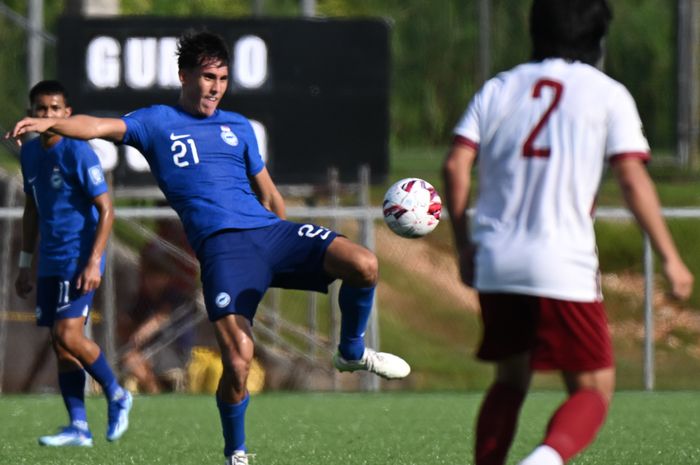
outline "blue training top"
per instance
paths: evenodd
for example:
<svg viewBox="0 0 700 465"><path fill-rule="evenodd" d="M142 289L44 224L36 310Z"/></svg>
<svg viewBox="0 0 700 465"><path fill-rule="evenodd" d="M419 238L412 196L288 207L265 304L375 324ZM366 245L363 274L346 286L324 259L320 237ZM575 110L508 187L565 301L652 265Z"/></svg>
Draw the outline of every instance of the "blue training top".
<svg viewBox="0 0 700 465"><path fill-rule="evenodd" d="M21 151L21 163L25 193L32 196L37 207L40 232L38 276L61 276L69 279L78 269L86 263L92 251L99 214L93 203L94 198L108 191L103 171L97 156L87 142L63 137L52 148L44 149L38 136L23 145ZM104 272L104 256L100 270Z"/></svg>
<svg viewBox="0 0 700 465"><path fill-rule="evenodd" d="M225 229L252 229L267 226L280 220L275 214L263 207L250 186L249 178L259 173L265 166L250 122L240 114L219 110L209 117L196 117L175 106L157 105L137 110L122 117L128 129L122 141L143 153L159 186L172 207L179 215L191 246L196 251L205 238L218 231Z"/></svg>

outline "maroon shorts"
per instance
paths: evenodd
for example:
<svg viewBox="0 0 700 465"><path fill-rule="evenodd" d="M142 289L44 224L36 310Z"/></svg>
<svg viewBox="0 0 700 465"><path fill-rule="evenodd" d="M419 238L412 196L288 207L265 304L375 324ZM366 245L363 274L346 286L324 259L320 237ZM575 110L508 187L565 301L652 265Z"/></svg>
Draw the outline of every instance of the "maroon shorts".
<svg viewBox="0 0 700 465"><path fill-rule="evenodd" d="M483 326L483 338L477 354L478 359L496 362L517 354L529 351L531 355L531 367L537 370L590 371L613 366L612 346L603 302L577 302L517 294L493 293L479 293Z"/></svg>

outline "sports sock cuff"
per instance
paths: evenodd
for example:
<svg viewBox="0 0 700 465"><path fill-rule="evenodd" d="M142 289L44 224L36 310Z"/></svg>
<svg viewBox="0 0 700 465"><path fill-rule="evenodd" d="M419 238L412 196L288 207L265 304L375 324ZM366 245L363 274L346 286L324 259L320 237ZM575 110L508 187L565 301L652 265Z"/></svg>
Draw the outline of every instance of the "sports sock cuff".
<svg viewBox="0 0 700 465"><path fill-rule="evenodd" d="M225 413L233 413L237 410L247 407L250 399L250 393L246 392L245 396L240 402L236 403L231 403L224 401L220 398L217 393L216 398L217 405L221 411L225 411Z"/></svg>

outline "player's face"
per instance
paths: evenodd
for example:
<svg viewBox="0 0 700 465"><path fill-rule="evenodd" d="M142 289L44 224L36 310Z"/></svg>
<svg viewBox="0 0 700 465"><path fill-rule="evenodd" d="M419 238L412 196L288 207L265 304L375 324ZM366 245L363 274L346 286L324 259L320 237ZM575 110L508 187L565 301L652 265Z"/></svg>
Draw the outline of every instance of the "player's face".
<svg viewBox="0 0 700 465"><path fill-rule="evenodd" d="M39 118L68 118L71 114L71 108L66 103L64 96L61 94L40 94L34 97L30 111L31 116Z"/></svg>
<svg viewBox="0 0 700 465"><path fill-rule="evenodd" d="M207 116L211 116L216 109L227 88L228 80L228 66L220 61L210 61L192 69L180 70L180 79L182 84L181 103L185 110L196 115Z"/></svg>

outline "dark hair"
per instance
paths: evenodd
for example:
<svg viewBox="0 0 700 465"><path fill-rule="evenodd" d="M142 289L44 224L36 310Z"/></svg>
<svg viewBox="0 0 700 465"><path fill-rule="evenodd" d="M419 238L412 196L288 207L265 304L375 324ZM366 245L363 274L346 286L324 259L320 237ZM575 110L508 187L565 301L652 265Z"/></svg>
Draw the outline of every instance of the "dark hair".
<svg viewBox="0 0 700 465"><path fill-rule="evenodd" d="M29 101L30 105L33 105L35 98L40 95L62 95L67 106L68 106L68 95L63 85L58 80L45 80L39 82L32 87L29 93Z"/></svg>
<svg viewBox="0 0 700 465"><path fill-rule="evenodd" d="M206 31L201 31L187 30L179 39L177 48L178 62L179 69L192 69L210 61L219 62L227 66L229 62L229 51L222 37L216 34Z"/></svg>
<svg viewBox="0 0 700 465"><path fill-rule="evenodd" d="M556 57L580 61L593 65L602 57L602 40L607 33L609 24L612 18L612 13L607 0L533 0L530 18L530 31L533 47L533 60L540 60Z"/></svg>

